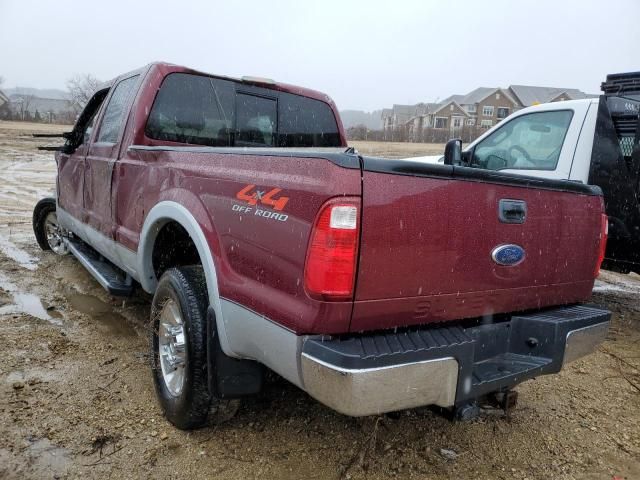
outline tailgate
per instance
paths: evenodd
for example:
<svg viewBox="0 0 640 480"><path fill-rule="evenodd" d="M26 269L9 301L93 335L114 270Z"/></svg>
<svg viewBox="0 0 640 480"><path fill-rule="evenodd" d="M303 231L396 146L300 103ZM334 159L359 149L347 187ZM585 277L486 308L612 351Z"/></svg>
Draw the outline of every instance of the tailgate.
<svg viewBox="0 0 640 480"><path fill-rule="evenodd" d="M362 230L359 270L351 329L357 331L474 317L584 301L589 297L593 286L601 226L602 200L597 188L573 183L544 180L467 168L373 159L364 158Z"/></svg>

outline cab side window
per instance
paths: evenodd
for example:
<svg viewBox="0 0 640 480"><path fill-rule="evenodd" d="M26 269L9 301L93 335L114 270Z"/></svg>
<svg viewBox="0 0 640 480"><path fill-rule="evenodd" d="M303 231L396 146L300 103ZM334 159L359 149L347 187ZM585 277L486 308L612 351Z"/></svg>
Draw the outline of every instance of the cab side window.
<svg viewBox="0 0 640 480"><path fill-rule="evenodd" d="M144 131L149 138L182 143L224 147L232 145L232 132L234 121L235 88L233 82L204 76L180 73L173 73L166 77L155 100Z"/></svg>
<svg viewBox="0 0 640 480"><path fill-rule="evenodd" d="M340 133L332 110L328 104L317 100L287 93L281 93L278 100L279 122L278 131L279 137L277 146L284 147L335 147L341 145Z"/></svg>
<svg viewBox="0 0 640 480"><path fill-rule="evenodd" d="M145 129L146 136L154 140L219 147L338 147L343 145L339 128L331 106L326 102L269 88L248 85L225 79L185 73L171 73L164 79L150 111Z"/></svg>
<svg viewBox="0 0 640 480"><path fill-rule="evenodd" d="M559 159L563 143L573 115L571 110L540 112L522 115L510 121L475 146L470 166L492 170L510 169L531 170L555 170Z"/></svg>
<svg viewBox="0 0 640 480"><path fill-rule="evenodd" d="M136 75L119 82L115 88L104 113L97 140L97 142L116 143L125 119L126 114L128 111L127 107L137 85L139 76Z"/></svg>
<svg viewBox="0 0 640 480"><path fill-rule="evenodd" d="M273 99L239 93L237 96L237 119L236 138L235 145L245 147L259 147L263 146L267 147L274 146L277 117L277 102Z"/></svg>

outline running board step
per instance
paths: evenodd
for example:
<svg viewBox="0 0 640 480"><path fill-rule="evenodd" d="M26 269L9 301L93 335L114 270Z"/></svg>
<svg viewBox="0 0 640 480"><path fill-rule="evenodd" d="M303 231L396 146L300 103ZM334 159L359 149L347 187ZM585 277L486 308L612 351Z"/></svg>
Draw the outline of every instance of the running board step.
<svg viewBox="0 0 640 480"><path fill-rule="evenodd" d="M111 295L118 296L130 296L133 290L133 284L131 276L127 274L106 259L90 246L81 240L76 238L65 238L64 241L70 251L89 272Z"/></svg>

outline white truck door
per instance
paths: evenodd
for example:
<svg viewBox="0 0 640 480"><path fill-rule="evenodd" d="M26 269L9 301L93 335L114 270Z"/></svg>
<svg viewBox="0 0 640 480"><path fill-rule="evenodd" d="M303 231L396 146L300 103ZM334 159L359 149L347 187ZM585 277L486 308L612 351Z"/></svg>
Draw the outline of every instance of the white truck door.
<svg viewBox="0 0 640 480"><path fill-rule="evenodd" d="M516 112L473 142L466 150L469 154L473 166L523 175L554 179L569 179L582 130L591 103L591 99L544 104L526 108ZM590 148L588 154L584 151L584 161L590 161ZM588 177L588 163L586 169Z"/></svg>

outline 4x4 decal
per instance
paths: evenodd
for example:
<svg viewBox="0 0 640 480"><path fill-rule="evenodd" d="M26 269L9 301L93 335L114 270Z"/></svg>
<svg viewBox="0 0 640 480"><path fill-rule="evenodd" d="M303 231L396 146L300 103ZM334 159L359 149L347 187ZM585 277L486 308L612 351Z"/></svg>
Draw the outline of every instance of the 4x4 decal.
<svg viewBox="0 0 640 480"><path fill-rule="evenodd" d="M236 194L236 198L254 206L258 204L258 202L271 207L275 210L282 211L286 205L289 199L289 197L282 196L278 198L273 198L283 190L279 188L274 188L267 192L256 189L256 191L251 194L249 193L256 187L253 183L246 186Z"/></svg>
<svg viewBox="0 0 640 480"><path fill-rule="evenodd" d="M283 189L277 188L273 188L269 191L257 189L255 184L249 184L236 193L236 199L247 203L243 205L237 204L232 204L232 210L240 214L240 220L242 220L242 214L251 215L282 222L288 221L288 215L281 212L289 201L289 197L284 196L276 197ZM273 209L257 208L257 204L269 206Z"/></svg>

